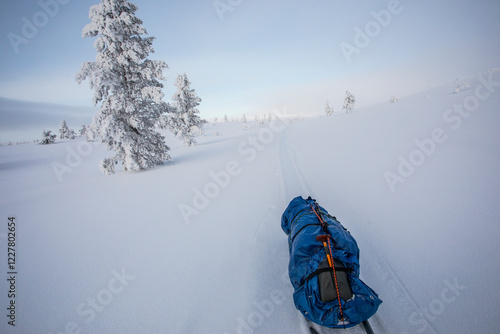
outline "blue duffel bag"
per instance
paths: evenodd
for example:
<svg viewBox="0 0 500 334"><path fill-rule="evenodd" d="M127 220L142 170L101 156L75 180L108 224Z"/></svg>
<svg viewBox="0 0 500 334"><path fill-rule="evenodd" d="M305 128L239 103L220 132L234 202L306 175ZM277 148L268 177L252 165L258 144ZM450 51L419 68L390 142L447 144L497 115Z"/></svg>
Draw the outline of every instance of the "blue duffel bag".
<svg viewBox="0 0 500 334"><path fill-rule="evenodd" d="M294 289L294 302L297 309L309 320L322 326L333 328L346 328L355 326L373 316L382 302L376 293L359 278L359 249L355 240L336 218L332 216L311 197L305 199L299 196L292 200L282 216L281 227L288 237L290 258L289 267L289 277Z"/></svg>

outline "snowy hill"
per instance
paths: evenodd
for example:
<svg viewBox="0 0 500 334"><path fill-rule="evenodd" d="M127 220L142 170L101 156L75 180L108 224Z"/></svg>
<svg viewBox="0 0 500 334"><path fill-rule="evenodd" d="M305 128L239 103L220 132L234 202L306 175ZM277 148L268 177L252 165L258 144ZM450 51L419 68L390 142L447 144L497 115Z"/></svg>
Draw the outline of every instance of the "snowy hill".
<svg viewBox="0 0 500 334"><path fill-rule="evenodd" d="M350 113L295 122L277 120L261 128L241 123L208 124L196 147L182 147L179 141L166 134L173 162L145 172L102 175L96 164L109 154L101 144L89 144L80 139L42 146L36 144L0 147L1 211L4 222L0 228L0 252L3 274L7 277L7 217L16 216L16 327L8 326L5 315L0 323L1 333L302 333L287 274L288 256L287 239L280 227L280 216L293 196L313 196L345 225L357 240L361 250L361 277L385 301L371 322L376 333L495 333L500 297L498 278L500 247L499 203L500 137L499 131L499 72L471 80L469 88L454 94L454 83ZM9 282L3 279L0 284L0 301L7 313Z"/></svg>

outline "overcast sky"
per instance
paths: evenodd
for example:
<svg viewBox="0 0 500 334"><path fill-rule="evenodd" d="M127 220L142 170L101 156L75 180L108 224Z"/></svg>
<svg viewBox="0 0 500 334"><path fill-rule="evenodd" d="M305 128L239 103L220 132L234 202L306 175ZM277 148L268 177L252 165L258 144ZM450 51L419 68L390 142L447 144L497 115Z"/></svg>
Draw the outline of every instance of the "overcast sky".
<svg viewBox="0 0 500 334"><path fill-rule="evenodd" d="M165 60L170 68L165 73L165 100L169 101L175 89L173 82L177 74L186 72L203 103L200 107L203 117L264 113L286 106L289 112L320 114L327 99L336 111L341 108L346 89L356 96L359 107L388 99L394 94L400 96L426 89L430 85L436 85L467 77L500 64L500 0L406 0L402 1L346 0L168 0L159 1L133 0L139 8L136 14L144 23L149 35L156 37L154 44L155 52L149 58ZM73 80L83 61L95 61L96 52L92 45L94 38L81 39L81 31L88 22L88 8L99 0L58 0L66 4L53 5L57 0L3 0L0 4L0 97L78 106L91 106L91 92L87 81L80 85ZM368 36L360 36L359 31L367 32Z"/></svg>

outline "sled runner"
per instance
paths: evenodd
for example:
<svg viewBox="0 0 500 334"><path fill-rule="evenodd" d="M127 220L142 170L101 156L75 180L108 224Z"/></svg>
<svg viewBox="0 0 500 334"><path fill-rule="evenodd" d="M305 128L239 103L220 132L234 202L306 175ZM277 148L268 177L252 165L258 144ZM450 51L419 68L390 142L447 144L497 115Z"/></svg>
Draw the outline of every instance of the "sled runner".
<svg viewBox="0 0 500 334"><path fill-rule="evenodd" d="M281 227L288 237L290 258L289 267L289 276L294 289L294 302L296 307L308 320L325 327L334 328L349 328L364 322L369 318L374 315L382 301L378 297L378 295L359 278L359 250L355 240L336 218L332 216L313 199L309 198L296 197L290 203L282 216Z"/></svg>

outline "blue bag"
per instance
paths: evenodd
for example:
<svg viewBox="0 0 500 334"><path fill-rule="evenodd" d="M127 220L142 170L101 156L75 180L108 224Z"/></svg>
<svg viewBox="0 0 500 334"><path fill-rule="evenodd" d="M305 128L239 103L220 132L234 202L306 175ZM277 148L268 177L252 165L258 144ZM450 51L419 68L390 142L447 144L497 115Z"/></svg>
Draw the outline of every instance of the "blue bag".
<svg viewBox="0 0 500 334"><path fill-rule="evenodd" d="M292 200L282 216L281 227L288 237L290 258L289 267L289 276L294 289L294 302L296 307L308 320L323 326L333 328L345 328L352 327L366 320L376 313L379 306L382 302L374 291L359 279L359 249L355 240L336 218L330 215L310 197L305 199L299 196ZM328 248L322 240L328 239ZM331 251L331 260L327 257ZM335 269L329 264L330 260Z"/></svg>

